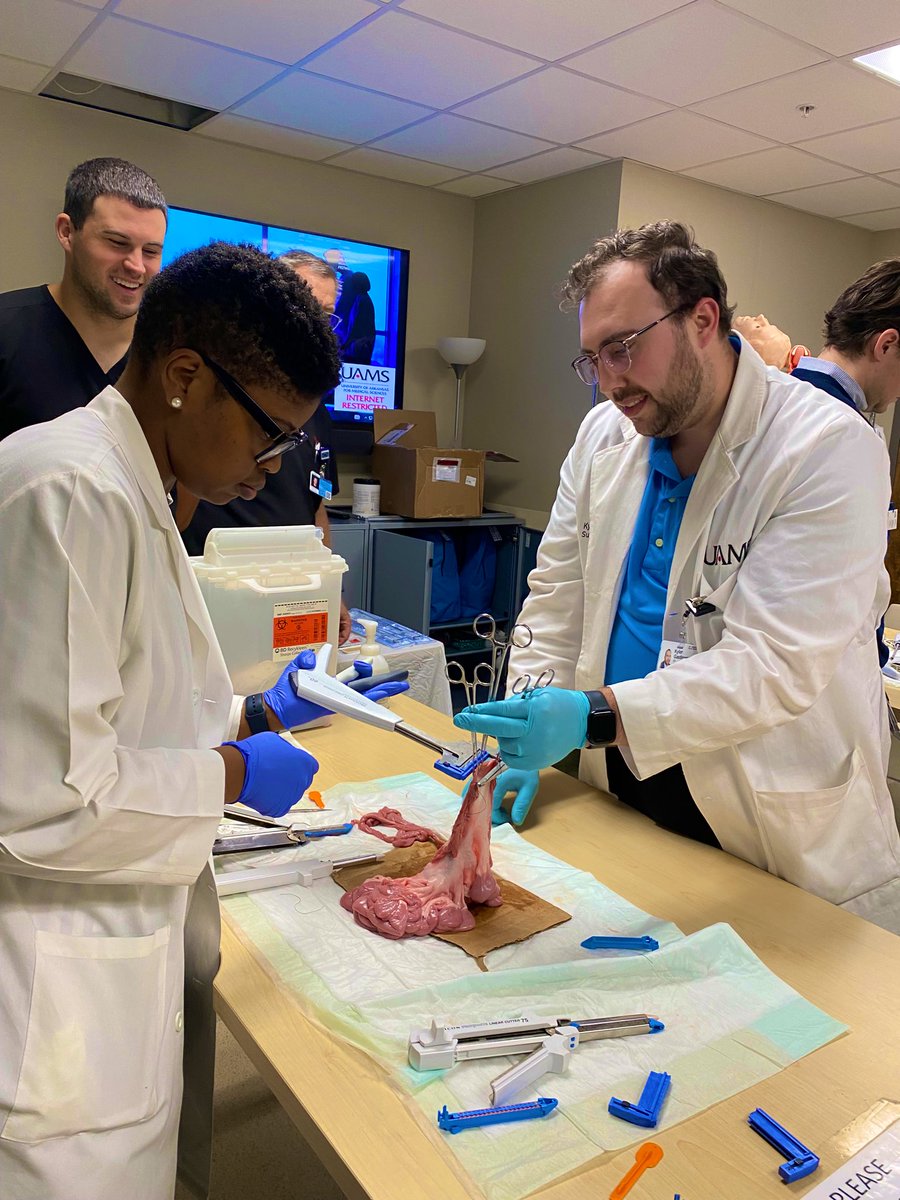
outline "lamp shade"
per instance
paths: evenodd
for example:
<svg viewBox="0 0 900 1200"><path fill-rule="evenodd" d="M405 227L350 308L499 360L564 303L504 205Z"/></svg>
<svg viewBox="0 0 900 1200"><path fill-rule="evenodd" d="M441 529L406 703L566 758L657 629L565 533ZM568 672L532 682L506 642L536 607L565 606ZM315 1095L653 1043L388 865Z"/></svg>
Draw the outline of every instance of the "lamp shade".
<svg viewBox="0 0 900 1200"><path fill-rule="evenodd" d="M484 339L457 337L443 337L438 339L437 348L444 360L451 365L470 365L479 359L485 349L486 343Z"/></svg>

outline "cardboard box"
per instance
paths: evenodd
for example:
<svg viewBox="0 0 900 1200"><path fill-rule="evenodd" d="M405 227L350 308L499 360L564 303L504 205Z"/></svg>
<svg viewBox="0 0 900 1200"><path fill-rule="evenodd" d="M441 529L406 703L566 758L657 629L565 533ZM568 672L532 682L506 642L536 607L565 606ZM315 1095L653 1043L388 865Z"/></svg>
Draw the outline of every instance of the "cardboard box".
<svg viewBox="0 0 900 1200"><path fill-rule="evenodd" d="M483 507L485 451L440 448L436 446L436 421L434 412L403 410L377 410L373 413L375 442L372 455L372 473L381 483L381 512L416 518L471 517L480 515Z"/></svg>

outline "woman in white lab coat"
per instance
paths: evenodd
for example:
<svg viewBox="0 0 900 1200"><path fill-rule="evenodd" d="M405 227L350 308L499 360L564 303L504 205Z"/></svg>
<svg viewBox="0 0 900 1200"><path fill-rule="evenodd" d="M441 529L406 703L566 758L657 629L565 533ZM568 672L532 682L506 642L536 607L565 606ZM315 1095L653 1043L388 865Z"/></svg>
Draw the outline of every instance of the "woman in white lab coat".
<svg viewBox="0 0 900 1200"><path fill-rule="evenodd" d="M218 957L215 896L205 869L224 802L240 799L267 812L285 812L311 780L316 761L271 732L252 736L240 697L235 697L212 628L170 512L167 494L177 482L213 503L255 494L340 373L335 343L324 314L292 271L251 248L217 244L183 256L150 283L139 314L129 363L116 388L108 387L85 408L11 436L0 447L0 577L3 581L0 812L0 1195L19 1200L171 1200L182 1088L184 952L186 912L205 920L205 964L190 970L208 986ZM269 693L263 717L274 730L303 718Z"/></svg>

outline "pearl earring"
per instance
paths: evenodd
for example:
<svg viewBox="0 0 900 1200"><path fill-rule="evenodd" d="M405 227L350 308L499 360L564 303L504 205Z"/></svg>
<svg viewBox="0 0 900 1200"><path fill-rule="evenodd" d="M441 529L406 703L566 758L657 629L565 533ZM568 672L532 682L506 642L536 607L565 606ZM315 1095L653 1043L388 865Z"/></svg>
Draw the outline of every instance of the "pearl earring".
<svg viewBox="0 0 900 1200"><path fill-rule="evenodd" d="M169 402L170 406L175 409L181 409L183 402L181 398L177 396L170 398Z"/></svg>

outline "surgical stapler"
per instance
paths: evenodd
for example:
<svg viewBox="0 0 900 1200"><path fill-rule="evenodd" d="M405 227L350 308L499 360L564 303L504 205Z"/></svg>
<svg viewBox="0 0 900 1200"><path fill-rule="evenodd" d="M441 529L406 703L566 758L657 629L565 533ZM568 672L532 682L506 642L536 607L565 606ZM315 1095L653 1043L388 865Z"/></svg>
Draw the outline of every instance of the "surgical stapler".
<svg viewBox="0 0 900 1200"><path fill-rule="evenodd" d="M333 648L326 642L316 654L316 667L311 670L298 670L289 677L298 696L372 726L398 733L431 749L439 755L433 767L454 779L463 780L469 777L478 765L493 756L484 750L473 753L466 743L447 745L403 721L400 715L376 703L327 673L326 667ZM486 782L505 767L497 758L493 771L481 781Z"/></svg>

